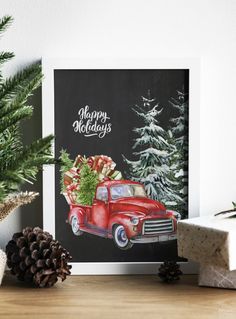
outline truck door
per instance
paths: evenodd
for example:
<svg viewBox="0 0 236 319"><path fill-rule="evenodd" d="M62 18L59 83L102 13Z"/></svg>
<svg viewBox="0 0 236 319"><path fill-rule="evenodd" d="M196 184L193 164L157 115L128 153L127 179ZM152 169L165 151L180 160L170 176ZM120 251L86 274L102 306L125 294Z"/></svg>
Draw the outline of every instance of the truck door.
<svg viewBox="0 0 236 319"><path fill-rule="evenodd" d="M92 206L91 223L98 228L107 230L108 225L109 213L108 194L108 192L107 187L103 186L97 188L96 195Z"/></svg>

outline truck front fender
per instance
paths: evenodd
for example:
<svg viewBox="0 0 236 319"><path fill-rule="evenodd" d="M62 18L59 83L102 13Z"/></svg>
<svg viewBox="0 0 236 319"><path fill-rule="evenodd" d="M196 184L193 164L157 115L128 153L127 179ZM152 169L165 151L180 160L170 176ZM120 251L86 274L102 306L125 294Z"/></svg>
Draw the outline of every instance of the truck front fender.
<svg viewBox="0 0 236 319"><path fill-rule="evenodd" d="M109 229L109 233L113 234L113 229L115 225L122 225L125 229L126 234L129 239L137 235L137 230L135 230L134 226L131 222L131 218L137 216L138 218L139 214L122 212L120 212L112 215L109 221L108 228Z"/></svg>

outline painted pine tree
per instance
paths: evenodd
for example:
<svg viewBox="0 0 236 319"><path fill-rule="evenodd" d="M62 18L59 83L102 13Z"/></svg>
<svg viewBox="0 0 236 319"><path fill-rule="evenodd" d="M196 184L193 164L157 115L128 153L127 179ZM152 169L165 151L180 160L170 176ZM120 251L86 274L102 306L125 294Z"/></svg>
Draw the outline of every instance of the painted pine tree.
<svg viewBox="0 0 236 319"><path fill-rule="evenodd" d="M187 218L187 207L188 201L187 197L188 177L188 107L189 103L188 98L188 94L183 91L177 91L177 98L171 98L169 102L174 109L177 113L176 117L173 118L169 121L172 123L171 128L172 142L176 148L176 152L172 153L172 159L171 157L172 166L171 166L175 176L177 183L178 183L176 189L179 193L183 201L183 203L180 208L182 216Z"/></svg>
<svg viewBox="0 0 236 319"><path fill-rule="evenodd" d="M138 159L134 161L130 160L123 156L124 160L128 166L129 170L128 174L131 179L142 183L149 197L162 202L169 208L175 209L182 201L176 190L177 183L170 167L170 161L171 155L175 150L175 146L172 146L168 141L167 132L160 126L159 119L163 109L161 109L155 99L151 97L149 90L147 97L142 97L142 102L141 106L136 105L133 109L134 113L138 116L143 123L143 127L134 128L133 131L138 135L133 146L134 151L133 155Z"/></svg>
<svg viewBox="0 0 236 319"><path fill-rule="evenodd" d="M83 205L92 205L93 200L98 182L98 173L94 170L86 163L84 163L81 168L80 173L80 184L77 198L77 202Z"/></svg>

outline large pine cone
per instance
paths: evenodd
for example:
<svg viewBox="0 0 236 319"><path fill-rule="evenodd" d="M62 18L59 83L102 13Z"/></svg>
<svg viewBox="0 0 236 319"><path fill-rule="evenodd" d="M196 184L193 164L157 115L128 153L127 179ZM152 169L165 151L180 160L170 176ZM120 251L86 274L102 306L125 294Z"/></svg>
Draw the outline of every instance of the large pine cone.
<svg viewBox="0 0 236 319"><path fill-rule="evenodd" d="M44 231L38 227L33 228L27 227L21 232L14 234L12 240L10 240L6 247L7 260L7 264L13 274L20 280L34 283L35 287L51 287L56 283L59 277L64 281L67 275L70 275L71 266L67 264L71 257L68 251L62 247L58 241L53 240L53 237L48 232Z"/></svg>

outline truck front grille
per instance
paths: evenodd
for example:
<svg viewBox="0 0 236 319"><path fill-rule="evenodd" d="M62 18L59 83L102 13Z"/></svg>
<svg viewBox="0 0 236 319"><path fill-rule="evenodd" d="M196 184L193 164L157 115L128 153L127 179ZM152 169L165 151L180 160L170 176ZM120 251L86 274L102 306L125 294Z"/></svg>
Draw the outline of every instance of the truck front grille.
<svg viewBox="0 0 236 319"><path fill-rule="evenodd" d="M171 219L154 219L152 220L146 220L143 225L143 234L146 235L162 234L167 233L171 233L173 230L173 220Z"/></svg>

